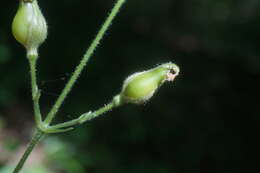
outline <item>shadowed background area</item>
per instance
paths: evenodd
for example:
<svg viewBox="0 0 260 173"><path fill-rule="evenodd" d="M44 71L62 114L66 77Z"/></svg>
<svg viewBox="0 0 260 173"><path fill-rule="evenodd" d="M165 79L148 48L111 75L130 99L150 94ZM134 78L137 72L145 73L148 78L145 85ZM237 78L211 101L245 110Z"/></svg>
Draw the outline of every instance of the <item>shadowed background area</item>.
<svg viewBox="0 0 260 173"><path fill-rule="evenodd" d="M40 173L60 172L71 173L173 173L230 173L259 172L259 127L260 103L259 99L260 77L260 51L259 47L260 33L260 0L209 0L128 0L81 76L59 113L56 123L75 118L82 113L101 107L120 91L124 79L130 74L153 67L157 64L171 61L179 65L181 69L180 75L175 82L164 85L148 103L141 106L127 105L106 114L65 134L48 137L38 146L26 167L27 172ZM113 5L114 0L66 0L62 1L38 0L49 26L48 40L40 47L40 59L38 65L38 80L42 93L41 103L43 112L47 112L66 82ZM11 34L10 26L18 6L18 0L1 2L0 9L0 173L8 173L9 166L17 162L18 153L22 152L30 137L33 125L29 69L24 50L14 39Z"/></svg>

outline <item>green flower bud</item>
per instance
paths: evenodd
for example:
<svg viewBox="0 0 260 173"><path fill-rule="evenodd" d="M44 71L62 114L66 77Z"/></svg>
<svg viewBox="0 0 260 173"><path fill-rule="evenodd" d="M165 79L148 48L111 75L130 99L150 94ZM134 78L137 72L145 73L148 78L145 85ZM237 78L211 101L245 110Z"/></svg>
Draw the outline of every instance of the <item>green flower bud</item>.
<svg viewBox="0 0 260 173"><path fill-rule="evenodd" d="M43 43L47 36L47 25L45 19L42 14L37 2L37 0L20 0L20 2L18 10L12 24L12 32L16 40L22 44L27 50L27 54L30 55L37 55L37 50L39 46Z"/></svg>
<svg viewBox="0 0 260 173"><path fill-rule="evenodd" d="M139 104L141 104L149 100L154 94L157 89L166 81L173 81L175 78L179 73L179 67L176 65L170 62L171 63L166 63L152 69L146 71L140 72L138 72L130 76L125 80L120 96L121 102Z"/></svg>

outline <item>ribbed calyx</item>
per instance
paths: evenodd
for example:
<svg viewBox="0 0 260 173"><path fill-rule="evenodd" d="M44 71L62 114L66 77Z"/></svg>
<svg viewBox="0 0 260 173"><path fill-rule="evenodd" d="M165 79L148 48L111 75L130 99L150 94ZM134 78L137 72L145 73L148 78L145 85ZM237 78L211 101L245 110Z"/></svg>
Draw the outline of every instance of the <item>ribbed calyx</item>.
<svg viewBox="0 0 260 173"><path fill-rule="evenodd" d="M160 86L167 81L173 81L175 78L179 73L179 68L177 65L170 62L171 63L166 63L149 70L141 72L138 72L128 77L124 82L120 96L122 102L127 103L141 104L149 100Z"/></svg>
<svg viewBox="0 0 260 173"><path fill-rule="evenodd" d="M12 32L16 40L24 46L27 50L27 54L32 56L35 54L37 54L37 50L39 46L43 43L47 36L47 24L45 19L38 5L38 4L37 0L20 0L18 10L14 18L12 25Z"/></svg>

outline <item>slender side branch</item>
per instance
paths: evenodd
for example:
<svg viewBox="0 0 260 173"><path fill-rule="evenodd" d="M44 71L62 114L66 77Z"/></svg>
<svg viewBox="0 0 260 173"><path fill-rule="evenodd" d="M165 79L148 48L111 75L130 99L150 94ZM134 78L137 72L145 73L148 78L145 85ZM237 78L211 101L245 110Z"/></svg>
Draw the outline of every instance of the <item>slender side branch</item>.
<svg viewBox="0 0 260 173"><path fill-rule="evenodd" d="M93 41L83 57L80 63L76 68L74 72L60 95L52 108L48 114L44 122L47 124L50 124L58 111L64 100L74 85L79 76L90 58L94 52L98 45L101 40L111 24L114 18L115 18L119 11L125 1L126 0L118 0L113 8L111 12L104 23Z"/></svg>
<svg viewBox="0 0 260 173"><path fill-rule="evenodd" d="M51 133L53 130L65 128L71 127L78 124L79 122L79 118L77 118L63 123L61 123L54 125L48 127L48 131L49 129Z"/></svg>
<svg viewBox="0 0 260 173"><path fill-rule="evenodd" d="M39 102L40 96L40 92L37 85L36 67L36 65L38 57L28 57L29 62L30 66L31 80L32 96L32 98L34 110L35 121L36 121L38 128L42 122L42 118L40 110Z"/></svg>
<svg viewBox="0 0 260 173"><path fill-rule="evenodd" d="M112 110L113 108L118 107L122 105L122 102L120 102L120 96L118 95L116 96L115 96L113 100L108 104L93 112L88 112L81 115L76 119L66 122L58 124L51 126L49 126L46 132L47 133L59 133L61 129L62 130L66 130L65 131L74 129L71 127L77 125L82 124L99 116L107 112ZM69 129L64 129L64 128L68 128Z"/></svg>
<svg viewBox="0 0 260 173"><path fill-rule="evenodd" d="M94 112L89 113L85 113L81 115L79 119L79 123L81 124L85 122L95 118L107 112L112 110L115 106L116 105L112 102L113 103L110 103L101 108Z"/></svg>
<svg viewBox="0 0 260 173"><path fill-rule="evenodd" d="M14 170L13 173L20 173L18 172L22 169L25 162L29 156L36 145L40 140L43 136L44 135L41 131L37 130L33 136L25 152L17 165Z"/></svg>

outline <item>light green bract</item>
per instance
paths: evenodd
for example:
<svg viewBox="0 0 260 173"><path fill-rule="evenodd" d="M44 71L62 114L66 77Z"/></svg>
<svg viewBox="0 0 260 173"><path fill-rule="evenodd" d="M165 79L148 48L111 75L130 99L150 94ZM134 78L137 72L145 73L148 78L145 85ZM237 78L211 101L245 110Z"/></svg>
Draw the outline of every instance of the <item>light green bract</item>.
<svg viewBox="0 0 260 173"><path fill-rule="evenodd" d="M37 0L20 0L20 2L18 10L12 24L12 32L16 40L23 45L27 49L27 53L30 54L37 54L37 50L39 46L43 43L47 36L47 25L45 19L42 14L40 8L39 8Z"/></svg>
<svg viewBox="0 0 260 173"><path fill-rule="evenodd" d="M125 81L122 89L121 96L121 101L124 102L129 103L140 104L145 102L150 99L158 88L166 81L173 81L175 78L179 73L179 68L177 65L170 62L171 63L166 63L154 68L147 71L139 72L136 73L128 77Z"/></svg>

